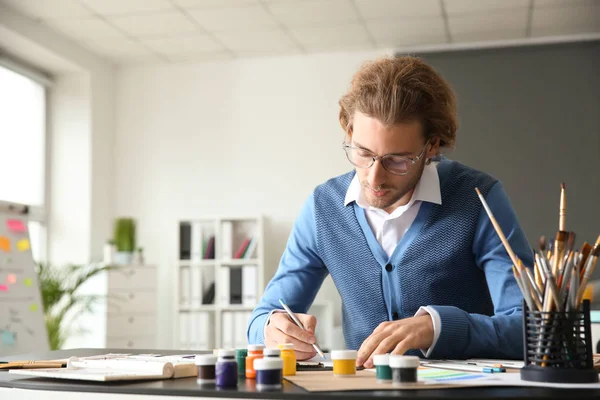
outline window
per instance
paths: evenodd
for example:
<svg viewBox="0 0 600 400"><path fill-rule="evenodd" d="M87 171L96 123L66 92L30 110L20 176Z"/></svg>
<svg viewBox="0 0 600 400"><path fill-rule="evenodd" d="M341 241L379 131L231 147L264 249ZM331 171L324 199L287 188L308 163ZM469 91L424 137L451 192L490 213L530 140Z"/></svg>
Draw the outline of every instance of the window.
<svg viewBox="0 0 600 400"><path fill-rule="evenodd" d="M42 261L46 259L46 161L46 90L44 86L31 78L0 66L0 200L29 205L31 210L29 227L32 251L35 261Z"/></svg>

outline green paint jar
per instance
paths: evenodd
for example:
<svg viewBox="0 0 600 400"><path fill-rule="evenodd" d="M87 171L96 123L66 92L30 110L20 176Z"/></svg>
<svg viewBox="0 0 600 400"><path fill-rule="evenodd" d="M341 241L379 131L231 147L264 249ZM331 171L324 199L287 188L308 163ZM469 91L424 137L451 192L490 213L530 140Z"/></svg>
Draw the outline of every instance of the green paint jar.
<svg viewBox="0 0 600 400"><path fill-rule="evenodd" d="M376 378L378 383L382 383L391 382L392 378L392 371L389 365L389 354L377 354L379 355L374 355L373 360L376 370Z"/></svg>
<svg viewBox="0 0 600 400"><path fill-rule="evenodd" d="M245 376L246 372L246 365L247 349L243 348L245 349L237 349L236 352L236 358L238 374L240 376Z"/></svg>

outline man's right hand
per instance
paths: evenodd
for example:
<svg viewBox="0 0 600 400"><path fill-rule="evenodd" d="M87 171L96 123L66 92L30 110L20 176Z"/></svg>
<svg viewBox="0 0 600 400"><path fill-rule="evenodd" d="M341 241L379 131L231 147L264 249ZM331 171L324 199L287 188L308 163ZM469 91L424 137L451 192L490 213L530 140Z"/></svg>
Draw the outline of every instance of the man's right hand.
<svg viewBox="0 0 600 400"><path fill-rule="evenodd" d="M268 324L265 329L265 343L267 347L278 347L279 344L288 343L293 343L297 360L304 360L312 358L317 354L312 344L316 341L314 334L317 321L315 317L307 314L294 313L296 317L307 330L304 330L297 326L289 317L287 313L283 312L274 312L271 316Z"/></svg>

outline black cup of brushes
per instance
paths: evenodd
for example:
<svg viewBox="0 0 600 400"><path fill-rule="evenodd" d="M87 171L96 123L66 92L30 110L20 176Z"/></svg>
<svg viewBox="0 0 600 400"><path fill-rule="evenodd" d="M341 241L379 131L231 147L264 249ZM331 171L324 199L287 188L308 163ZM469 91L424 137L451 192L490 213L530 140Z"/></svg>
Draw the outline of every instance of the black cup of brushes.
<svg viewBox="0 0 600 400"><path fill-rule="evenodd" d="M541 382L568 383L595 383L599 381L598 371L594 369L592 347L589 300L584 300L578 309L570 311L555 311L547 312L530 310L523 301L524 365L520 372L522 380Z"/></svg>

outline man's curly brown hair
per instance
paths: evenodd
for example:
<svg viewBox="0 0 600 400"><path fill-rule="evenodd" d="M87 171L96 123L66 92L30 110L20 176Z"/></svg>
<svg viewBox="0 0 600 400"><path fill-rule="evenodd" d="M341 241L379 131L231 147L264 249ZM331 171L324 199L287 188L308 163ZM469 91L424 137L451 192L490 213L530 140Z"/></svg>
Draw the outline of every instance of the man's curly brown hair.
<svg viewBox="0 0 600 400"><path fill-rule="evenodd" d="M451 87L439 73L421 59L413 56L392 57L388 56L365 63L353 76L349 90L339 101L340 108L339 121L344 131L351 135L353 127L353 117L356 111L377 119L386 126L392 126L399 123L417 120L421 122L426 140L439 137L440 147L453 148L456 140L456 131L458 127L456 97Z"/></svg>

